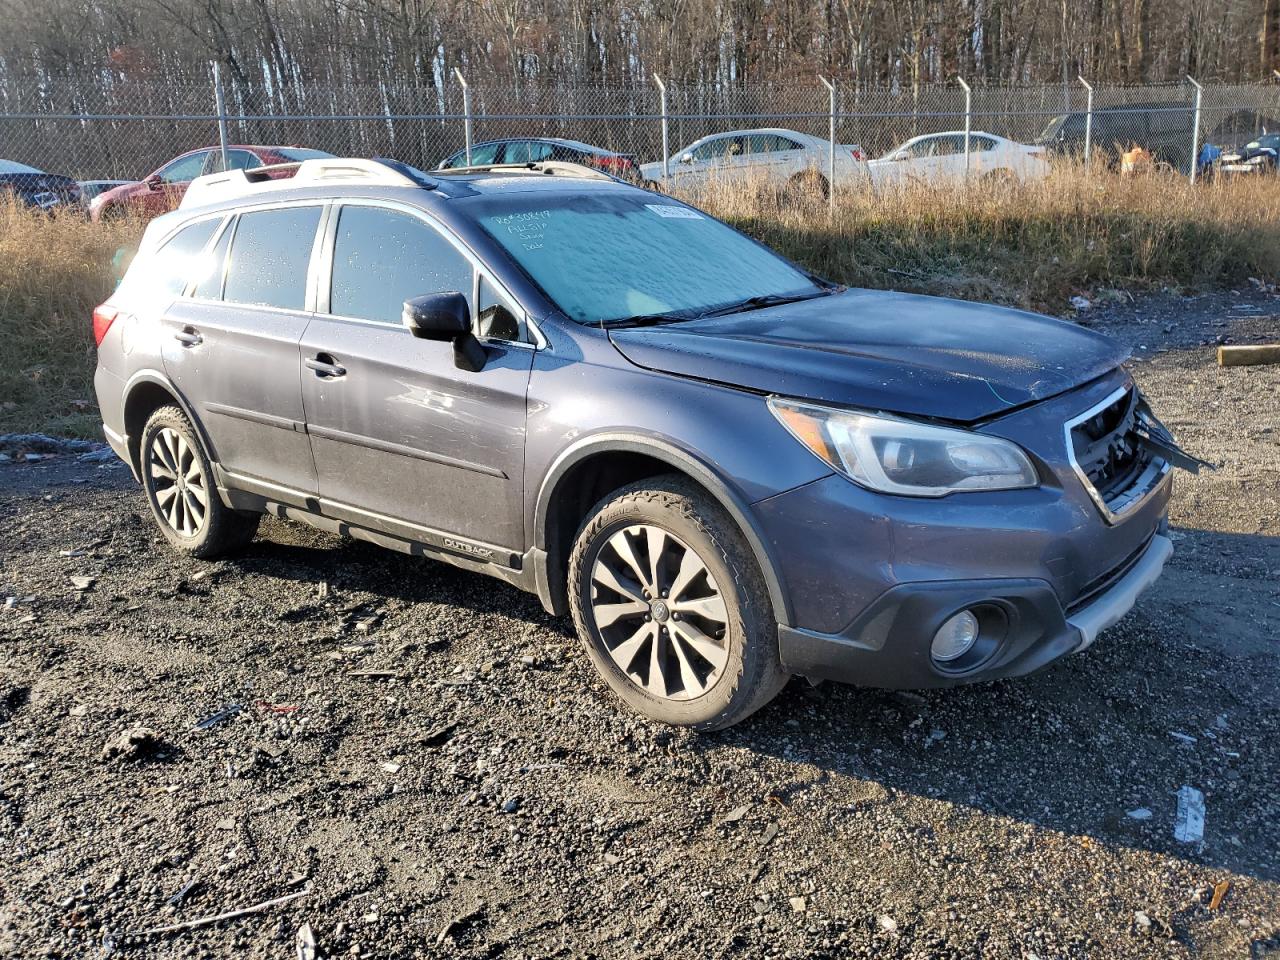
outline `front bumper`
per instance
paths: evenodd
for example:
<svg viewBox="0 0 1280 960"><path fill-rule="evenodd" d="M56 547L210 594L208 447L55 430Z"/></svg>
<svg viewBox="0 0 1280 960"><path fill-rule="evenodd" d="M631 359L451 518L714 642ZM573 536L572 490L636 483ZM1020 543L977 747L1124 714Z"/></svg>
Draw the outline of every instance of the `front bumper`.
<svg viewBox="0 0 1280 960"><path fill-rule="evenodd" d="M1088 648L1102 631L1130 612L1138 596L1158 578L1173 548L1170 539L1158 532L1109 584L1080 607L1064 610L1049 582L1032 578L904 583L886 592L845 630L830 634L779 625L779 649L782 665L790 674L881 688L927 688L1022 675L1038 669L1063 656ZM984 607L1002 614L1002 634L991 641L990 652L968 669L956 671L941 670L929 654L932 638L942 623L961 610Z"/></svg>
<svg viewBox="0 0 1280 960"><path fill-rule="evenodd" d="M1038 461L1042 485L1033 489L969 493L936 499L892 497L874 493L836 475L752 504L772 550L790 602L789 616L779 627L780 656L787 669L796 674L888 688L929 687L1024 674L1087 645L1131 608L1138 594L1158 576L1169 553L1166 519L1172 486L1171 474L1163 469L1152 486L1138 480L1143 495L1120 513L1108 516L1074 466L1063 426L1110 398L1130 381L1121 370L1069 393L1019 410L977 428L1019 444ZM972 606L992 616L974 651L948 666L935 664L930 652L933 636L946 619Z"/></svg>

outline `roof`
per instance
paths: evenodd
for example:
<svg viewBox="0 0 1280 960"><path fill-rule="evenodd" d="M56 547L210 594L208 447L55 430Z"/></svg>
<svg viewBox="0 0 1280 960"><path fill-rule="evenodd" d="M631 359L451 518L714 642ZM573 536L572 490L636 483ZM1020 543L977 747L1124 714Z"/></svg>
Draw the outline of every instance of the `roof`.
<svg viewBox="0 0 1280 960"><path fill-rule="evenodd" d="M821 139L809 134L786 128L776 128L766 127L764 128L756 128L725 131L709 134L698 139L705 139L756 134L770 134L807 139Z"/></svg>
<svg viewBox="0 0 1280 960"><path fill-rule="evenodd" d="M586 151L604 154L614 154L618 152L584 142L566 138L542 136L507 136L509 137L494 138L472 144L473 151L478 147L497 143L528 142L549 143ZM465 153L465 148L452 154Z"/></svg>
<svg viewBox="0 0 1280 960"><path fill-rule="evenodd" d="M425 172L395 161L337 157L305 160L299 163L273 165L247 170L235 169L198 177L187 188L179 208L233 206L247 202L295 197L332 196L335 187L340 186L355 196L376 192L394 191L424 198L452 199L487 194L539 191L549 192L591 189L639 189L593 170L584 170L581 176L573 175L574 164L548 162L524 169L519 166L461 172L441 171ZM280 176L290 170L293 176Z"/></svg>

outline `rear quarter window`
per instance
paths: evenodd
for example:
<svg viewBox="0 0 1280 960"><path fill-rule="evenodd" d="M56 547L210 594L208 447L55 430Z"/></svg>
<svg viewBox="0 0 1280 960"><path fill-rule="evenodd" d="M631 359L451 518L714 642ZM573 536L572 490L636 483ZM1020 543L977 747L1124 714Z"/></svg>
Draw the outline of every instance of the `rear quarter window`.
<svg viewBox="0 0 1280 960"><path fill-rule="evenodd" d="M207 265L201 255L222 220L218 216L193 223L180 229L151 254L140 256L134 260L120 286L119 295L134 300L140 299L155 302L169 302L182 294L189 282L194 281Z"/></svg>

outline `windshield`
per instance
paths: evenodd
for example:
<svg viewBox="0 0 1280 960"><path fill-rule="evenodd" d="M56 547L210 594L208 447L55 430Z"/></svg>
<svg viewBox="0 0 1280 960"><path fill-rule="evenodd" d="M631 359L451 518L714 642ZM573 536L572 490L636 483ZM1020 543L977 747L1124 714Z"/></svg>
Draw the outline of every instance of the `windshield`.
<svg viewBox="0 0 1280 960"><path fill-rule="evenodd" d="M570 318L582 323L600 323L654 315L694 316L730 304L756 298L817 296L827 289L774 253L714 219L661 196L638 192L548 197L532 193L492 200L481 206L478 222Z"/></svg>
<svg viewBox="0 0 1280 960"><path fill-rule="evenodd" d="M39 174L43 172L37 169L14 161L0 160L0 174Z"/></svg>
<svg viewBox="0 0 1280 960"><path fill-rule="evenodd" d="M1069 119L1069 115L1058 115L1049 120L1046 126L1035 140L1038 143L1043 143L1057 138L1060 133L1065 131Z"/></svg>
<svg viewBox="0 0 1280 960"><path fill-rule="evenodd" d="M275 152L284 157L289 161L299 162L311 159L319 159L330 158L334 156L333 154L320 150L305 148L282 147L275 150Z"/></svg>

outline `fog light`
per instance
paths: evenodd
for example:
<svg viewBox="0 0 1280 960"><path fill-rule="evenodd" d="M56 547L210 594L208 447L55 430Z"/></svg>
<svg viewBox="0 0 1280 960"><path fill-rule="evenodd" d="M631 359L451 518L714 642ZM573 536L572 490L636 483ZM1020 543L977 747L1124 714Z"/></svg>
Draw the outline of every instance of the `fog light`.
<svg viewBox="0 0 1280 960"><path fill-rule="evenodd" d="M931 647L932 657L939 662L951 662L961 657L971 649L979 636L980 628L978 619L972 612L964 610L945 621L935 634Z"/></svg>

